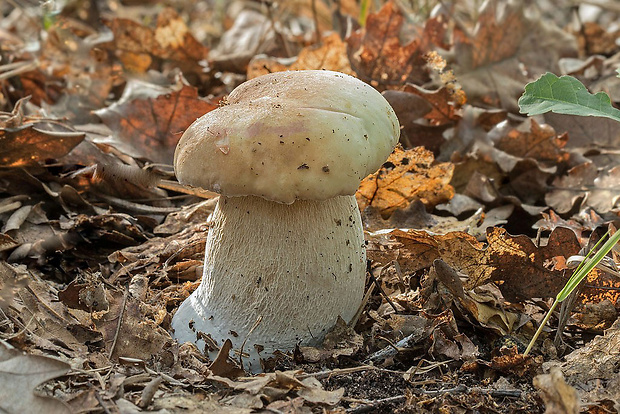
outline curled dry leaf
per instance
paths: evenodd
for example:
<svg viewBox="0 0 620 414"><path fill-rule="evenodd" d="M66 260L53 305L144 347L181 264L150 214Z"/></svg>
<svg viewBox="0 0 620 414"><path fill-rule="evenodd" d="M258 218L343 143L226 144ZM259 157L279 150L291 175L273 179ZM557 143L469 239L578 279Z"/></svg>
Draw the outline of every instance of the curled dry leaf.
<svg viewBox="0 0 620 414"><path fill-rule="evenodd" d="M38 355L29 355L11 347L3 341L0 341L0 411L7 414L35 413L58 414L70 414L70 409L62 402L53 398L36 395L34 391L41 383L63 375L69 371L71 365L56 359Z"/></svg>
<svg viewBox="0 0 620 414"><path fill-rule="evenodd" d="M421 200L428 209L436 205L448 201L454 194L454 190L450 183L454 167L451 163L434 164L434 158L431 152L421 147L417 147L409 150L396 148L389 158L377 172L366 177L361 183L356 195L361 212L368 206L376 208L384 216L390 216L397 208L406 208L413 200Z"/></svg>
<svg viewBox="0 0 620 414"><path fill-rule="evenodd" d="M557 367L552 367L549 374L542 374L535 377L533 381L534 386L540 390L541 396L545 403L546 407L545 413L552 414L576 414L580 412L580 405L576 390L566 383L561 370Z"/></svg>

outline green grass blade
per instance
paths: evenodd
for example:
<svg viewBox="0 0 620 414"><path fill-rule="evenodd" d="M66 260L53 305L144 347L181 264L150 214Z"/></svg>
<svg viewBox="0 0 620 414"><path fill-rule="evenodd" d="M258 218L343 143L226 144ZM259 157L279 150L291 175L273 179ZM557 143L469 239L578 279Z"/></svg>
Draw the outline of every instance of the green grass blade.
<svg viewBox="0 0 620 414"><path fill-rule="evenodd" d="M550 111L560 114L606 117L620 122L620 111L611 105L611 101L608 95L602 92L592 95L580 81L570 76L564 76L558 77L551 73L547 73L537 80L526 85L524 94L520 98L518 102L520 108L520 112L529 115L539 115Z"/></svg>
<svg viewBox="0 0 620 414"><path fill-rule="evenodd" d="M589 259L587 259L582 262L583 266L578 267L565 286L556 297L559 302L562 302L581 282L589 273L609 252L620 239L620 231L616 231L594 255ZM604 236L597 244L594 248L603 240Z"/></svg>

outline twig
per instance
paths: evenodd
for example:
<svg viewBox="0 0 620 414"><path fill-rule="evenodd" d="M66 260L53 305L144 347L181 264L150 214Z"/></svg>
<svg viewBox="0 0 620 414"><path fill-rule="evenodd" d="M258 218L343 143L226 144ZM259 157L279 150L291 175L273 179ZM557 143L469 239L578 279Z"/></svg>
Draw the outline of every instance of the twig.
<svg viewBox="0 0 620 414"><path fill-rule="evenodd" d="M421 339L420 334L415 332L397 342L395 345L390 343L389 345L376 352L371 355L366 359L365 363L382 361L388 358L388 357L396 355L400 349L405 348L410 348Z"/></svg>
<svg viewBox="0 0 620 414"><path fill-rule="evenodd" d="M397 396L391 397L361 403L366 405L364 405L353 408L347 409L346 412L350 414L361 414L371 412L375 412L378 407L385 404L396 403L401 403L407 400L404 394Z"/></svg>
<svg viewBox="0 0 620 414"><path fill-rule="evenodd" d="M253 326L251 328L246 336L243 341L239 350L239 361L242 368L243 366L243 359L242 361L243 355L243 349L247 341L255 329L259 326L262 321L263 316L259 315Z"/></svg>
<svg viewBox="0 0 620 414"><path fill-rule="evenodd" d="M118 319L118 321L115 333L113 342L111 348L109 352L108 358L111 359L117 344L119 334L121 327L122 322L125 311L127 301L129 292L129 291L126 287L123 299L123 301L120 313Z"/></svg>
<svg viewBox="0 0 620 414"><path fill-rule="evenodd" d="M111 414L110 410L106 407L103 401L103 400L99 394L99 393L96 389L94 393L95 398L103 410L105 414Z"/></svg>
<svg viewBox="0 0 620 414"><path fill-rule="evenodd" d="M113 206L118 207L140 214L167 214L176 212L181 209L178 207L158 207L142 204L136 203L121 199L111 196L100 193L99 192L96 196L101 199Z"/></svg>
<svg viewBox="0 0 620 414"><path fill-rule="evenodd" d="M143 390L141 394L140 400L138 402L137 406L143 409L148 407L151 403L156 392L163 381L163 379L160 375L147 383Z"/></svg>
<svg viewBox="0 0 620 414"><path fill-rule="evenodd" d="M11 78L12 77L35 69L39 66L37 61L32 61L30 62L25 62L20 66L18 66L11 70L4 71L6 67L14 64L10 64L0 67L0 72L5 72L0 74L0 81Z"/></svg>
<svg viewBox="0 0 620 414"><path fill-rule="evenodd" d="M395 305L388 296L383 289L380 284L372 273L372 271L368 271L370 279L376 284L376 285L379 289L380 292L388 303L393 309L395 313L399 312Z"/></svg>
<svg viewBox="0 0 620 414"><path fill-rule="evenodd" d="M346 368L337 368L332 370L328 370L311 373L307 373L295 376L296 378L302 380L309 377L313 377L319 379L329 378L354 373L368 371L376 371L389 373L399 375L406 374L402 371L391 370L370 365L361 365L361 366Z"/></svg>

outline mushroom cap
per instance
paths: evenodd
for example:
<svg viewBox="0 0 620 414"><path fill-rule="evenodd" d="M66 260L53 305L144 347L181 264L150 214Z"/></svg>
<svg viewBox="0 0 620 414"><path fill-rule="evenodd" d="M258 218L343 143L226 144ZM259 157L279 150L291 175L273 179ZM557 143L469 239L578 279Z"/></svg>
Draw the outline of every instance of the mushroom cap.
<svg viewBox="0 0 620 414"><path fill-rule="evenodd" d="M252 195L280 203L292 203L296 200L323 200L341 195L353 195L364 177L378 169L389 155L398 141L400 132L399 122L392 108L378 91L354 77L337 72L318 70L278 72L258 77L243 83L232 91L225 104L199 118L185 131L176 148L174 159L175 172L180 183L201 187L228 196L243 196Z"/></svg>

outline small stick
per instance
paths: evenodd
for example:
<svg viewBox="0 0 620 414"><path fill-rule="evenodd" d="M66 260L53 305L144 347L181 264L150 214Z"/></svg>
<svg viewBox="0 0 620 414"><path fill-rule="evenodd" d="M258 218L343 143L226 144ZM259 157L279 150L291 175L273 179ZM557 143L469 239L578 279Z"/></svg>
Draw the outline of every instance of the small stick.
<svg viewBox="0 0 620 414"><path fill-rule="evenodd" d="M243 360L242 362L243 354L243 349L247 341L251 335L254 330L259 326L262 321L262 315L259 315L259 316L254 324L249 331L241 345L239 352L239 361L242 368L243 366Z"/></svg>
<svg viewBox="0 0 620 414"><path fill-rule="evenodd" d="M164 379L160 376L153 378L149 383L148 382L142 392L140 399L137 406L144 409L150 405L156 392Z"/></svg>
<svg viewBox="0 0 620 414"><path fill-rule="evenodd" d="M398 315L398 311L399 312L395 305L388 296L383 289L380 284L372 273L372 271L368 271L370 279L376 284L377 288L378 287L380 292L388 303Z"/></svg>
<svg viewBox="0 0 620 414"><path fill-rule="evenodd" d="M352 414L361 414L371 412L375 412L378 406L385 404L392 403L401 403L406 401L405 395L399 395L397 396L384 398L382 399L366 402L361 403L366 405L364 405L349 409L346 410L347 413Z"/></svg>

